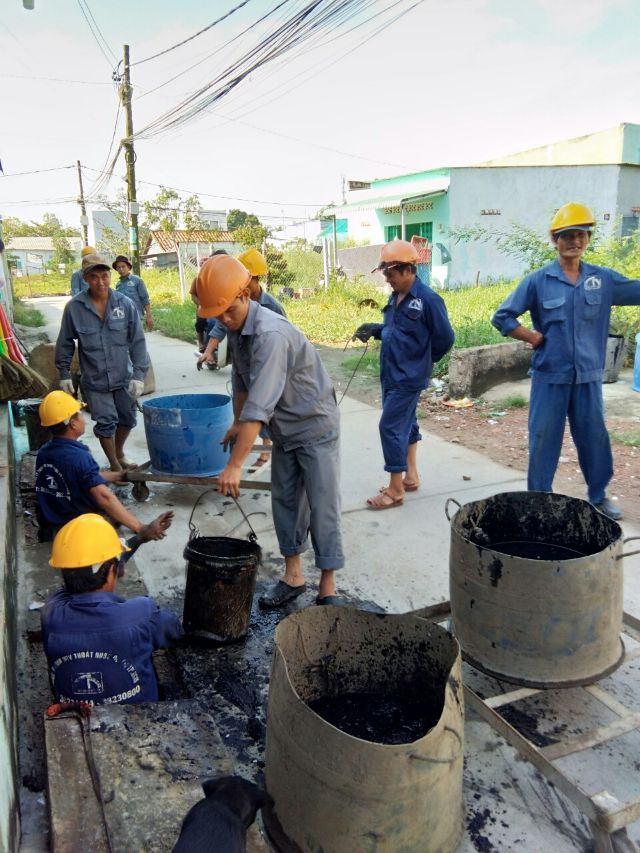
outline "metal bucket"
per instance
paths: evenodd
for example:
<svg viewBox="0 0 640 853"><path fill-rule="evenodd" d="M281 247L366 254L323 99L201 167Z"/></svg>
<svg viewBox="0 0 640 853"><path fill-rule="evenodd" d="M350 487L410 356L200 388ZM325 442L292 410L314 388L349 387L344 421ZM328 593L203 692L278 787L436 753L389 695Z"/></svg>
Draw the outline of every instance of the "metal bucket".
<svg viewBox="0 0 640 853"><path fill-rule="evenodd" d="M232 404L229 396L218 394L192 394L161 397L146 401L142 405L145 430L152 468L155 473L190 476L215 476L223 470L229 457L229 452L223 449L221 441L233 420Z"/></svg>
<svg viewBox="0 0 640 853"><path fill-rule="evenodd" d="M449 498L444 510L451 523L450 567L450 598L454 628L465 658L488 674L519 684L537 687L571 686L592 683L617 669L625 655L621 638L623 606L622 528L586 501L558 494L534 492L500 493L462 506ZM459 508L452 518L447 511L452 500Z"/></svg>
<svg viewBox="0 0 640 853"><path fill-rule="evenodd" d="M419 850L423 853L447 853L457 847L463 828L462 782L464 717L460 653L457 640L439 626L413 615L387 615L327 606L306 609L283 620L276 629L269 691L265 773L267 789L275 801L274 809L262 813L271 838L281 852L336 853L395 853ZM433 727L413 742L380 743L357 737L331 724L309 706L320 698L357 694L403 696L410 692L428 708Z"/></svg>
<svg viewBox="0 0 640 853"><path fill-rule="evenodd" d="M33 451L37 450L52 437L48 429L41 425L39 413L39 407L43 399L25 399L18 402L18 405L24 418L27 431L29 450Z"/></svg>

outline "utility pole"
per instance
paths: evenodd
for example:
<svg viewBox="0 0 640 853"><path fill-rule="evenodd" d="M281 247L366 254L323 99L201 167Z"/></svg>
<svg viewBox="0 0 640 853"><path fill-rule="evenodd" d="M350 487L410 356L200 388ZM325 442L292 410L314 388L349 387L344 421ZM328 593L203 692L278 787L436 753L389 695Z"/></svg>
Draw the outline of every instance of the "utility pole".
<svg viewBox="0 0 640 853"><path fill-rule="evenodd" d="M80 161L78 159L77 164L79 187L80 196L79 194L78 202L81 210L81 215L80 219L83 235L83 243L84 247L88 247L88 218L86 212L86 208L83 187L81 165Z"/></svg>
<svg viewBox="0 0 640 853"><path fill-rule="evenodd" d="M133 270L136 275L140 275L140 252L138 238L138 219L139 207L136 197L135 168L135 156L133 138L132 101L132 89L130 79L129 45L124 45L123 75L120 94L125 114L125 139L122 140L125 151L126 172L128 192L129 234L129 247Z"/></svg>

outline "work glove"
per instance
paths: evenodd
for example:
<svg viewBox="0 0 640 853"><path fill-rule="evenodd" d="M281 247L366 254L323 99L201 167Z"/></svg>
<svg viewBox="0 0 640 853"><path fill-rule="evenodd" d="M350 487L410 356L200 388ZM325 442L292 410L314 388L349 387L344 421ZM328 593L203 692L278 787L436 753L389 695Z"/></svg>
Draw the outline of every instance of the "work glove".
<svg viewBox="0 0 640 853"><path fill-rule="evenodd" d="M365 343L381 329L381 324L373 323L363 323L355 331L352 337L352 341L357 339Z"/></svg>
<svg viewBox="0 0 640 853"><path fill-rule="evenodd" d="M61 379L59 383L60 389L70 395L75 397L75 391L72 379Z"/></svg>
<svg viewBox="0 0 640 853"><path fill-rule="evenodd" d="M132 379L129 384L127 391L130 396L134 401L138 399L142 394L144 389L144 381Z"/></svg>

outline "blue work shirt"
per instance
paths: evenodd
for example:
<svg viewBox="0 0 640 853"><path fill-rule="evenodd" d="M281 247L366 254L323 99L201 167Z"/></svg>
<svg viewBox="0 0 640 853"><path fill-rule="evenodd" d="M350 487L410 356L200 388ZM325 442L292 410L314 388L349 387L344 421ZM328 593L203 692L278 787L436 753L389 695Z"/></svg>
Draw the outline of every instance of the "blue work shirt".
<svg viewBox="0 0 640 853"><path fill-rule="evenodd" d="M110 289L103 319L99 316L87 290L81 293L66 304L56 345L55 364L61 379L70 379L70 367L75 348L74 341L78 341L79 359L83 385L90 390L105 392L127 387L131 378L143 381L148 362L145 338L136 307L130 299L122 294Z"/></svg>
<svg viewBox="0 0 640 853"><path fill-rule="evenodd" d="M161 608L149 597L137 597L127 600L115 594L103 591L75 594L60 589L48 598L40 613L44 648L48 661L52 686L59 701L81 700L98 704L120 703L125 704L158 700L158 684L152 661L152 651L168 647L184 634L179 618L172 613Z"/></svg>
<svg viewBox="0 0 640 853"><path fill-rule="evenodd" d="M373 336L382 340L380 360L380 376L382 387L386 389L396 388L417 391L427 388L434 363L440 360L452 347L455 337L443 299L417 277L412 286L399 305L396 304L397 294L392 293L387 304L383 309L383 324Z"/></svg>
<svg viewBox="0 0 640 853"><path fill-rule="evenodd" d="M150 304L149 296L145 285L142 279L137 275L130 273L127 277L119 280L116 286L116 290L131 299L137 307L139 316L142 318L145 314L145 307Z"/></svg>
<svg viewBox="0 0 640 853"><path fill-rule="evenodd" d="M525 277L511 294L505 299L492 318L493 324L505 337L520 325L517 317L529 310L534 329L544 335L544 342L533 353L531 373L539 381L564 384L602 381L611 309L612 305L640 305L640 281L631 280L610 269L581 262L579 276L575 285L564 275L558 259Z"/></svg>
<svg viewBox="0 0 640 853"><path fill-rule="evenodd" d="M257 303L279 315L286 318L286 313L282 304L261 287L260 295L257 301ZM225 339L227 332L226 328L219 319L213 318L209 323L207 334L209 339L214 338L220 342Z"/></svg>
<svg viewBox="0 0 640 853"><path fill-rule="evenodd" d="M259 421L268 425L270 436L287 451L303 446L339 429L339 415L333 386L317 352L300 330L283 317L263 307L254 301L250 301L248 313L241 330L228 332L228 343L233 359L233 392L247 392L247 397L240 415L239 421Z"/></svg>
<svg viewBox="0 0 640 853"><path fill-rule="evenodd" d="M88 289L88 285L83 276L82 270L80 269L74 271L71 277L71 297L78 295L81 292Z"/></svg>
<svg viewBox="0 0 640 853"><path fill-rule="evenodd" d="M82 514L101 512L88 490L98 485L106 484L92 455L88 446L76 440L60 437L54 437L39 448L36 460L35 490L38 503L44 517L51 525L60 526Z"/></svg>

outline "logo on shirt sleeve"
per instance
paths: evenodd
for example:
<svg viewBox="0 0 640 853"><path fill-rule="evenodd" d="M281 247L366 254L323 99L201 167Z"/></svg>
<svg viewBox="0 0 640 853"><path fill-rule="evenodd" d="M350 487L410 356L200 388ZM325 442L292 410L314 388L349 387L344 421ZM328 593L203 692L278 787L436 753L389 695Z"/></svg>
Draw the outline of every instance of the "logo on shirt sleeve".
<svg viewBox="0 0 640 853"><path fill-rule="evenodd" d="M111 312L112 319L123 319L125 316L125 312L123 308L119 306L115 306L112 310L112 314Z"/></svg>
<svg viewBox="0 0 640 853"><path fill-rule="evenodd" d="M414 310L421 311L423 307L423 302L421 298L417 297L411 300L408 304L408 310Z"/></svg>
<svg viewBox="0 0 640 853"><path fill-rule="evenodd" d="M585 291L591 291L600 289L602 285L600 277L593 275L586 278L583 286Z"/></svg>

